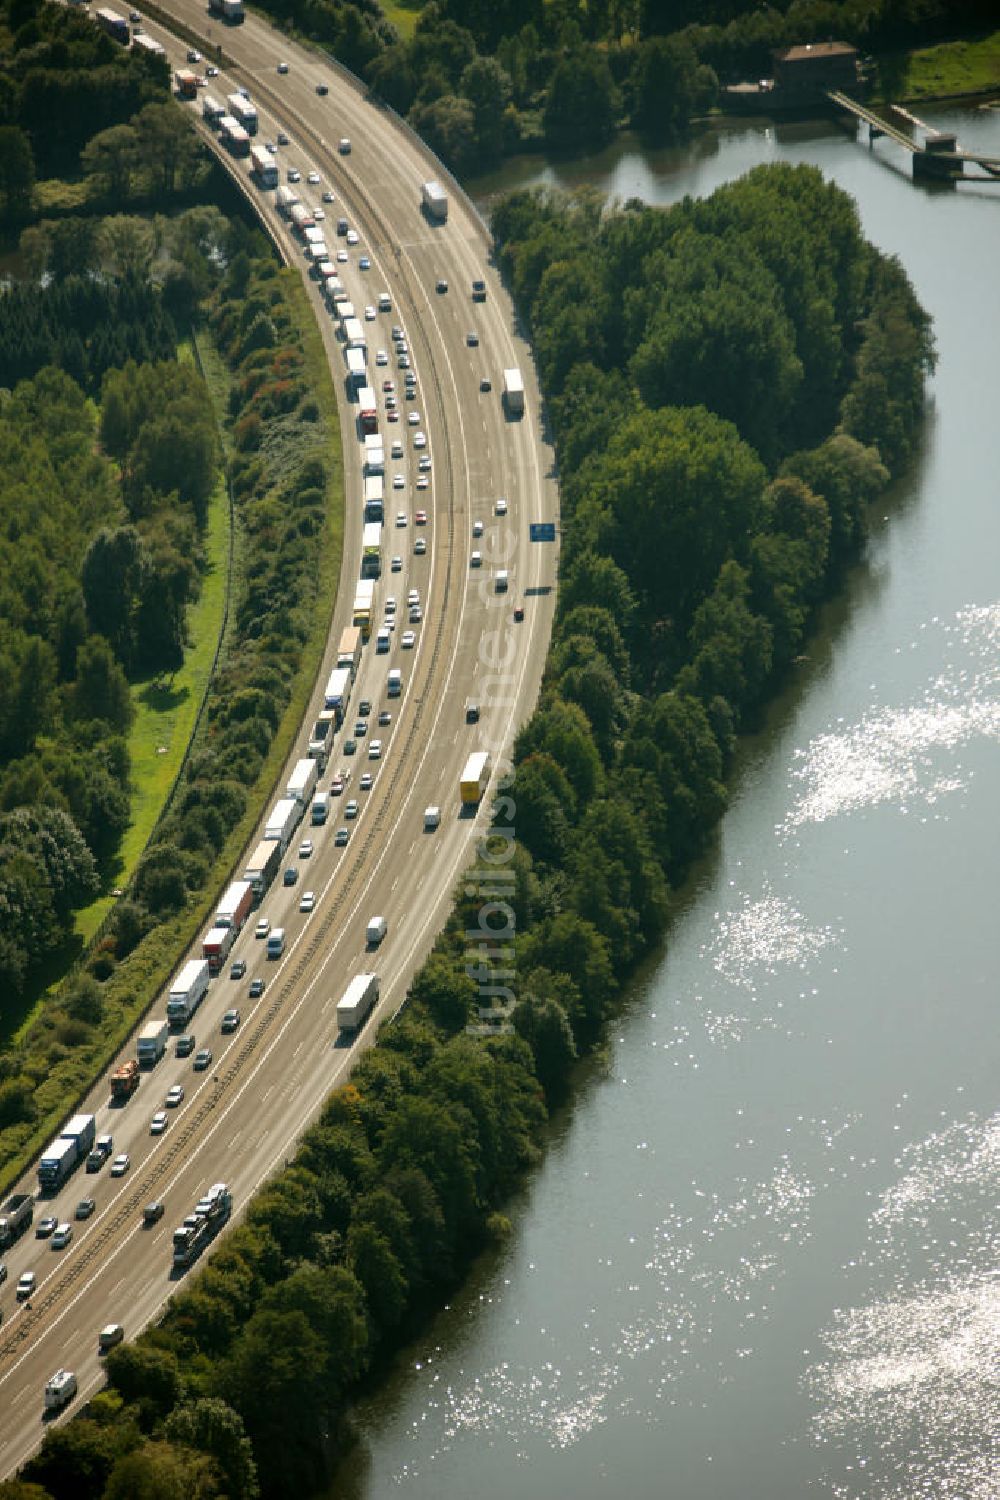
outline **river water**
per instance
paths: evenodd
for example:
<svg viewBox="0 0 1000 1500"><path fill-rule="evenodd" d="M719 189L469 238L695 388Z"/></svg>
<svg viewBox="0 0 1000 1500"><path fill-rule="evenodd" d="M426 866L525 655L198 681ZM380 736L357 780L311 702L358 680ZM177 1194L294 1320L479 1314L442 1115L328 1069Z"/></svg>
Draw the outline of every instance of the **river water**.
<svg viewBox="0 0 1000 1500"><path fill-rule="evenodd" d="M810 1494L862 1500L995 1500L1000 1493L1000 1278L996 1211L1000 1178L997 933L1000 862L1000 381L1000 186L918 189L891 144L869 151L826 125L768 128L761 124L717 131L686 151L644 156L629 146L567 172L528 164L527 176L664 202L709 191L761 161L813 162L857 199L867 236L900 258L935 321L940 363L931 388L924 448L913 470L880 506L869 547L759 735L745 745L716 847L678 902L667 951L643 975L512 1216L515 1231L357 1414L362 1441L333 1488L338 1498L425 1500L620 1500L792 1500ZM1000 114L935 112L934 121L1000 156Z"/></svg>

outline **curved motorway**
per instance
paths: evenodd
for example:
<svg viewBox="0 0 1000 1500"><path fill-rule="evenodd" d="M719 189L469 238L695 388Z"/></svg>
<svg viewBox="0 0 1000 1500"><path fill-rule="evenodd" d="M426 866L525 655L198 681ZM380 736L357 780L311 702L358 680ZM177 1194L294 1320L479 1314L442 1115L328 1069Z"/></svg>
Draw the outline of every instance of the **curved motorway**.
<svg viewBox="0 0 1000 1500"><path fill-rule="evenodd" d="M393 711L380 761L368 761L363 739L353 763L340 750L354 713L336 742L321 788L340 767L352 766L354 777L324 827L307 829L316 851L301 863L298 886L272 885L259 911L289 933L283 960L268 964L248 922L232 953L247 960L246 980L215 979L191 1027L215 1053L213 1068L201 1074L169 1051L125 1108L111 1109L104 1078L81 1105L132 1159L126 1176L74 1174L42 1211L72 1222L76 1201L92 1195L97 1208L62 1252L29 1234L4 1254L9 1276L0 1289L0 1473L7 1475L24 1462L42 1438L42 1387L60 1365L75 1370L81 1390L69 1413L102 1383L96 1333L106 1322L121 1321L130 1337L158 1315L177 1283L169 1278L172 1231L213 1180L230 1183L237 1217L257 1187L284 1161L299 1135L405 997L406 988L446 917L456 880L472 858L489 799L475 819L461 817L457 785L465 758L477 748L501 758L536 699L551 627L556 549L528 543L529 521L557 519L557 493L528 350L515 333L513 307L487 262L488 242L477 216L451 191L448 224L432 228L420 212L420 184L436 170L411 136L327 66L253 17L232 30L210 20L200 6L180 0L164 10L207 43L225 46L225 73L208 85L217 96L246 85L261 111L260 139L290 136L277 157L282 169L316 170L337 199L326 212L347 217L361 239L339 270L357 308L389 290L394 310L365 325L371 366L375 347L391 349L390 324L404 325L418 379L417 400L432 462L429 488L419 493L411 427L379 420L386 439L386 515L383 576L376 586L377 624L387 598L418 588L424 613L413 650L402 649L403 608L388 655L366 646L352 699ZM341 400L346 500L345 555L327 652L308 716L316 717L341 630L349 623L361 551L362 469L354 407ZM351 1046L336 1045L335 1006L352 974L375 967L382 981L378 1011ZM523 420L506 421L499 397L504 367L520 366L527 390ZM187 1095L162 1136L150 1136L149 1121L173 1083L182 1083ZM344 366L333 323L309 281L341 398ZM300 254L267 196L251 190L290 262ZM365 952L365 922L374 911L386 914L390 930L375 958ZM334 847L341 806L353 793L361 806L346 848ZM30 1268L39 1280L30 1304L16 1304L13 1285ZM167 1214L152 1230L140 1227L144 1203L163 1198ZM242 1008L243 1024L232 1037L219 1034L222 1012L234 1004ZM470 569L473 521L483 520L482 569ZM403 697L386 700L386 676L392 666L404 673ZM422 810L432 803L443 809L440 829L425 834ZM487 279L487 302L473 305L469 285L477 275ZM495 594L492 577L499 566L510 570L510 593ZM464 706L471 696L482 705L479 725L466 726ZM246 987L255 975L267 980L263 999L249 1002ZM315 911L299 913L302 888L316 891ZM151 26L178 63L184 49ZM356 789L365 769L376 774L371 792ZM291 761L304 754L309 724L303 726ZM417 506L428 509L429 525L414 530ZM388 458L396 436L403 442L404 461ZM353 142L349 157L335 150L342 135ZM514 603L525 605L524 624L512 622ZM414 554L415 537L427 536L427 554ZM495 515L499 496L508 499L507 515ZM483 374L493 381L490 394L478 390ZM401 571L388 570L393 552L401 557ZM392 366L371 373L402 379ZM299 188L313 202L324 189ZM34 1190L33 1171L18 1187Z"/></svg>

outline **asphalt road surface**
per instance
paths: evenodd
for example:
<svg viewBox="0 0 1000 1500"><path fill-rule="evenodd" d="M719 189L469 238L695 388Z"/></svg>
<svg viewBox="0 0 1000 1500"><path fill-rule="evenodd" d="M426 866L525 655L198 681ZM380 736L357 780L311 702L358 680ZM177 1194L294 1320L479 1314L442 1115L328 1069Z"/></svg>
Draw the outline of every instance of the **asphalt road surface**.
<svg viewBox="0 0 1000 1500"><path fill-rule="evenodd" d="M407 986L444 922L459 875L472 862L490 797L475 816L462 815L457 782L469 752L488 749L497 771L537 697L554 607L556 547L528 542L528 523L558 516L552 453L542 434L539 398L527 348L516 332L513 308L489 262L486 230L451 189L447 225L431 225L420 210L420 183L439 173L408 133L333 70L253 18L231 29L181 0L169 12L210 46L222 43L227 61L207 88L221 99L239 85L248 87L261 114L259 141L290 137L276 154L283 182L290 168L303 174L295 190L333 219L344 215L360 238L350 249L329 224L328 247L349 253L338 269L359 314L388 290L393 309L364 324L387 450L383 572L376 586L375 626L382 623L389 595L398 601L391 650L377 655L373 635L364 652L345 727L338 735L320 789L345 767L353 774L324 827L300 826L282 863L301 871L294 888L275 881L229 956L246 959L246 978L230 981L228 961L188 1028L214 1053L212 1066L200 1073L171 1046L126 1106L112 1109L105 1078L80 1105L132 1160L125 1177L78 1172L35 1211L74 1223L72 1242L60 1252L31 1232L2 1255L9 1275L0 1288L0 1474L13 1472L42 1440L44 1383L60 1366L76 1371L80 1390L67 1415L102 1384L96 1334L108 1322L122 1322L129 1337L158 1316L179 1282L171 1278L171 1233L214 1180L233 1190L235 1223L251 1195L290 1156L296 1139L405 997ZM303 754L353 601L362 547L362 464L355 408L346 399L343 355L330 315L307 277L341 399L347 518L343 575L331 613L329 648L289 766ZM371 968L381 976L380 1005L353 1042L338 1038L334 1011L351 976ZM289 263L306 269L301 248L242 162L230 164L262 209ZM389 331L394 322L404 327L418 384L416 400L406 401ZM525 415L508 421L501 404L502 371L513 365L525 376ZM253 928L260 915L287 929L282 960L269 963ZM372 702L371 727L352 758L342 753L362 698ZM150 1135L150 1122L174 1082L186 1091L162 1135ZM364 928L375 912L388 918L388 936L375 953L366 952ZM416 430L426 433L430 484L418 491ZM15 1303L14 1284L30 1268L39 1280L30 1305ZM154 1228L142 1228L142 1208L153 1198L165 1201L166 1214ZM395 380L400 422L386 421L383 378ZM410 588L418 589L424 619L410 626L405 601ZM403 673L403 696L387 700L385 679L393 666ZM220 1018L233 1005L243 1013L238 1031L222 1036ZM74 1208L83 1196L96 1199L92 1217L75 1223ZM186 49L146 22L182 66ZM424 831L426 806L441 806L440 827ZM487 281L487 302L471 302L472 278ZM464 722L469 697L482 705L479 724ZM509 592L494 592L497 569L509 570ZM263 998L249 1000L250 980L266 979ZM311 914L298 910L306 889L317 897ZM382 757L369 761L368 743L381 737ZM340 811L353 796L360 812L350 821ZM311 857L298 858L299 840L315 844ZM346 848L334 845L340 827L351 830ZM382 709L393 713L386 728L372 723ZM371 791L358 790L365 770L375 777ZM380 347L389 355L387 368L374 365ZM346 135L352 152L341 156L336 143ZM410 409L420 411L420 429L406 421ZM473 547L483 554L480 568L469 566ZM407 628L416 634L411 650L401 644ZM426 554L413 551L417 536L426 537ZM388 456L398 436L405 457ZM34 1171L17 1187L35 1190Z"/></svg>

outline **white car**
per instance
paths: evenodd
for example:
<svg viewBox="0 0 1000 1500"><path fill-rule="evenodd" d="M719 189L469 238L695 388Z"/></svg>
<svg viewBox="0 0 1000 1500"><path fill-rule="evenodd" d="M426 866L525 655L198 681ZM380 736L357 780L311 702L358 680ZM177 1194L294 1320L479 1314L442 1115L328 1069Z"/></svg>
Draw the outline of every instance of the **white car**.
<svg viewBox="0 0 1000 1500"><path fill-rule="evenodd" d="M403 459L404 453L402 441L397 439L393 441L391 449L391 457L394 459Z"/></svg>
<svg viewBox="0 0 1000 1500"><path fill-rule="evenodd" d="M307 838L300 843L298 854L299 859L306 859L311 857L314 848L313 841Z"/></svg>
<svg viewBox="0 0 1000 1500"><path fill-rule="evenodd" d="M337 262L341 264L347 263L349 258L346 250L342 249L338 249L337 254Z"/></svg>
<svg viewBox="0 0 1000 1500"><path fill-rule="evenodd" d="M420 605L415 605L410 608L408 618L410 624L419 624L422 620L422 609Z"/></svg>
<svg viewBox="0 0 1000 1500"><path fill-rule="evenodd" d="M382 743L381 739L374 739L369 743L368 750L368 758L371 760L376 760L381 758L382 748Z"/></svg>
<svg viewBox="0 0 1000 1500"><path fill-rule="evenodd" d="M185 1096L185 1091L183 1085L179 1084L174 1084L168 1091L165 1101L165 1107L170 1109L177 1108L182 1103Z"/></svg>
<svg viewBox="0 0 1000 1500"><path fill-rule="evenodd" d="M269 919L261 918L256 925L254 934L256 939L265 939L269 934L271 925Z"/></svg>
<svg viewBox="0 0 1000 1500"><path fill-rule="evenodd" d="M416 588L412 588L408 591L407 600L407 604L408 608L413 606L419 604L420 600L419 592Z"/></svg>
<svg viewBox="0 0 1000 1500"><path fill-rule="evenodd" d="M426 454L422 454L418 461L418 468L421 473L429 472L432 466L430 456Z"/></svg>
<svg viewBox="0 0 1000 1500"><path fill-rule="evenodd" d="M419 426L421 420L420 413L415 410L408 412L407 422L412 426Z"/></svg>
<svg viewBox="0 0 1000 1500"><path fill-rule="evenodd" d="M374 321L377 316L376 308L372 305L366 305L364 309L364 316L366 321Z"/></svg>
<svg viewBox="0 0 1000 1500"><path fill-rule="evenodd" d="M346 237L348 246L355 246L359 244L359 236L357 231L353 229L349 229Z"/></svg>
<svg viewBox="0 0 1000 1500"><path fill-rule="evenodd" d="M415 449L420 450L425 449L427 444L426 436L423 432L418 430L414 435L413 443Z"/></svg>
<svg viewBox="0 0 1000 1500"><path fill-rule="evenodd" d="M187 51L186 57L189 64L196 64L202 61L202 55L197 50L191 49Z"/></svg>
<svg viewBox="0 0 1000 1500"><path fill-rule="evenodd" d="M277 72L282 75L288 74L289 66L287 62L282 61L277 64Z"/></svg>
<svg viewBox="0 0 1000 1500"><path fill-rule="evenodd" d="M35 1271L25 1271L19 1278L16 1289L16 1301L25 1301L33 1295L37 1285L37 1279Z"/></svg>
<svg viewBox="0 0 1000 1500"><path fill-rule="evenodd" d="M508 503L506 499L501 497L497 499L495 506L495 514L499 516L505 516L508 511Z"/></svg>
<svg viewBox="0 0 1000 1500"><path fill-rule="evenodd" d="M482 564L482 555L481 551L477 549L472 551L470 559L470 566L473 568L479 568Z"/></svg>
<svg viewBox="0 0 1000 1500"><path fill-rule="evenodd" d="M394 596L390 596L386 598L384 606L384 612L387 616L391 616L396 613L397 603Z"/></svg>
<svg viewBox="0 0 1000 1500"><path fill-rule="evenodd" d="M371 264L370 257L366 255L362 255L359 260L359 269L362 271L369 271L371 268Z"/></svg>
<svg viewBox="0 0 1000 1500"><path fill-rule="evenodd" d="M128 1171L130 1167L130 1156L126 1153L122 1153L115 1157L111 1167L110 1175L113 1177L120 1177L125 1175Z"/></svg>
<svg viewBox="0 0 1000 1500"><path fill-rule="evenodd" d="M351 799L344 805L344 816L348 819L353 819L357 817L359 812L359 805L356 799Z"/></svg>
<svg viewBox="0 0 1000 1500"><path fill-rule="evenodd" d="M312 211L314 220L318 222L325 220L325 212L322 208L317 206Z"/></svg>
<svg viewBox="0 0 1000 1500"><path fill-rule="evenodd" d="M152 1118L150 1124L150 1134L155 1135L161 1134L167 1129L168 1118L165 1110L160 1110L155 1113Z"/></svg>
<svg viewBox="0 0 1000 1500"><path fill-rule="evenodd" d="M415 543L414 550L414 554L423 556L427 550L427 544L426 539L422 537L418 537Z"/></svg>
<svg viewBox="0 0 1000 1500"><path fill-rule="evenodd" d="M341 138L338 144L338 150L341 155L346 155L351 153L351 142L349 138Z"/></svg>
<svg viewBox="0 0 1000 1500"><path fill-rule="evenodd" d="M369 771L361 775L358 788L362 791L367 791L371 790L373 783L373 776Z"/></svg>
<svg viewBox="0 0 1000 1500"><path fill-rule="evenodd" d="M300 183L301 179L301 173L299 169L292 167L287 170L287 181L292 184Z"/></svg>
<svg viewBox="0 0 1000 1500"><path fill-rule="evenodd" d="M321 179L319 172L315 170L311 170L308 174L307 179L308 183L312 185L320 185Z"/></svg>
<svg viewBox="0 0 1000 1500"><path fill-rule="evenodd" d="M389 362L387 351L379 349L376 353L376 366L381 367L387 367Z"/></svg>
<svg viewBox="0 0 1000 1500"><path fill-rule="evenodd" d="M303 894L300 900L299 909L301 913L309 913L313 911L315 906L315 893L310 890L306 890Z"/></svg>
<svg viewBox="0 0 1000 1500"><path fill-rule="evenodd" d="M72 1238L73 1232L72 1225L68 1222L62 1222L57 1227L51 1239L51 1246L52 1250L57 1251L64 1249L69 1243Z"/></svg>
<svg viewBox="0 0 1000 1500"><path fill-rule="evenodd" d="M396 518L396 528L405 528L408 524L406 512L398 512Z"/></svg>
<svg viewBox="0 0 1000 1500"><path fill-rule="evenodd" d="M322 195L323 202L328 204L335 202L335 196L331 189L325 189Z"/></svg>
<svg viewBox="0 0 1000 1500"><path fill-rule="evenodd" d="M412 649L415 645L415 631L408 630L403 633L401 640L401 645L402 649Z"/></svg>
<svg viewBox="0 0 1000 1500"><path fill-rule="evenodd" d="M473 537L482 537L484 530L484 524L482 520L477 520L473 523L473 527L472 531Z"/></svg>
<svg viewBox="0 0 1000 1500"><path fill-rule="evenodd" d="M402 474L397 473L393 475L392 486L394 490L400 490L404 488L405 484L405 480Z"/></svg>
<svg viewBox="0 0 1000 1500"><path fill-rule="evenodd" d="M393 555L391 562L391 572L399 572L402 568L402 559L400 555Z"/></svg>
<svg viewBox="0 0 1000 1500"><path fill-rule="evenodd" d="M418 491L424 491L428 489L430 481L427 475L425 474L419 476L415 486Z"/></svg>

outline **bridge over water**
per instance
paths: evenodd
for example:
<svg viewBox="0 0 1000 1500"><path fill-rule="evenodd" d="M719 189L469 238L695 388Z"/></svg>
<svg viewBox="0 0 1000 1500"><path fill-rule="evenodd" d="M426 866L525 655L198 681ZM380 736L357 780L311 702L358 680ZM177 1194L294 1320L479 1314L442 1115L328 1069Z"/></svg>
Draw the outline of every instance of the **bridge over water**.
<svg viewBox="0 0 1000 1500"><path fill-rule="evenodd" d="M888 138L911 154L914 177L932 177L938 179L984 182L1000 182L1000 158L960 149L956 135L938 131L898 105L888 105L885 110L924 134L920 140L840 91L831 91L826 95L834 106L867 126L869 143L882 136ZM983 175L969 176L964 169L967 162L980 166Z"/></svg>

